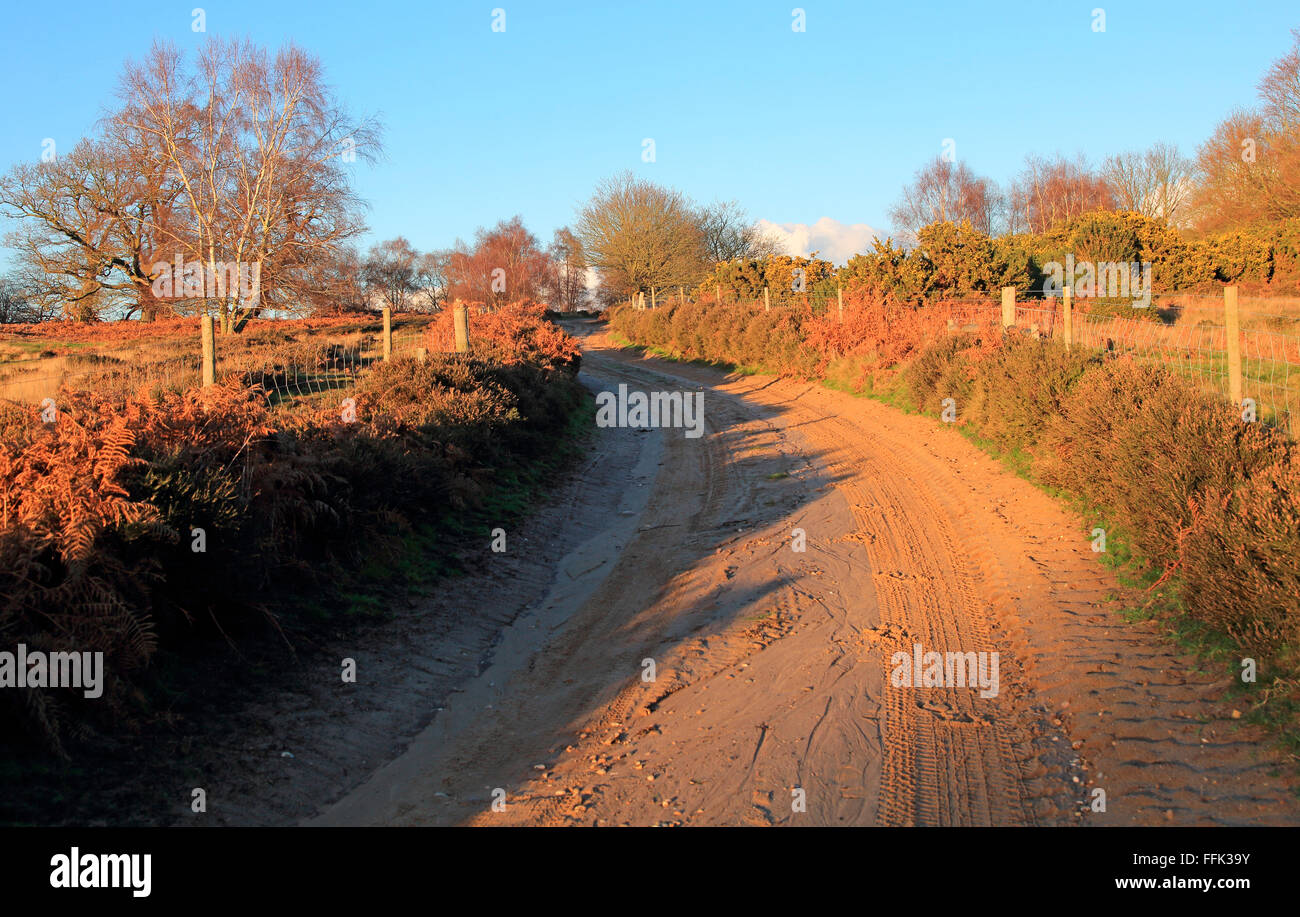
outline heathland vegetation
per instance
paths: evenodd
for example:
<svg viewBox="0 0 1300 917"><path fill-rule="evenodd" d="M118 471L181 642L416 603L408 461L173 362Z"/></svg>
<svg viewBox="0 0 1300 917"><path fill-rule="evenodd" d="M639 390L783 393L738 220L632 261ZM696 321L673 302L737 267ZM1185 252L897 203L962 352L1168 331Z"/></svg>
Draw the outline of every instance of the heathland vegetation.
<svg viewBox="0 0 1300 917"><path fill-rule="evenodd" d="M150 717L150 659L189 652L242 630L309 630L323 584L344 592L375 569L406 570L426 546L464 538L469 520L545 473L583 408L576 346L545 314L601 306L626 340L667 353L825 381L948 419L1032 478L1080 501L1110 539L1104 557L1125 559L1147 585L1150 607L1260 663L1260 690L1281 711L1297 697L1300 575L1300 463L1282 402L1254 422L1187 376L1118 346L1068 348L1048 322L1006 328L990 310L969 307L1010 286L1025 298L1049 295L1053 266L1064 261L1148 265L1152 293L1181 296L1176 308L1136 308L1131 298L1101 295L1077 301L1078 313L1152 324L1183 321L1196 297L1232 284L1262 299L1246 324L1269 332L1270 374L1296 366L1296 318L1276 296L1300 294L1300 32L1295 45L1263 78L1258 108L1231 114L1191 160L1166 145L1113 156L1095 169L1079 159L1031 157L1005 190L946 155L920 169L892 213L898 233L838 266L816 256L783 254L735 202L704 204L629 172L604 181L546 246L515 216L443 251L420 251L402 236L357 249L365 225L348 166L380 153L380 124L348 113L327 89L318 60L291 46L272 55L248 43L211 41L194 63L164 44L124 70L115 104L90 138L39 163L18 165L0 180L0 208L20 226L8 239L21 261L0 289L0 633L35 650L102 651L119 678L103 704L56 692L5 692L4 716L59 753L80 733ZM200 315L219 319L216 384L198 385ZM458 353L451 304L468 306L473 331L469 353ZM392 313L394 350L383 350L379 307Z"/></svg>
<svg viewBox="0 0 1300 917"><path fill-rule="evenodd" d="M6 691L3 717L58 752L89 729L124 728L156 716L149 662L160 652L182 659L219 641L261 632L294 636L348 611L348 603L324 599L392 581L411 582L445 567L466 542L483 542L488 527L474 522L494 507L493 525L507 521L501 509L555 466L581 405L576 344L546 320L541 307L520 304L475 317L475 350L457 355L439 344L450 332L450 315L419 330L428 353L365 361L348 384L307 389L279 401L266 398L267 377L236 368L214 386L119 390L108 384L63 390L47 409L14 402L0 403L0 627L9 641L36 651L102 652L110 677L105 695L89 702L73 691ZM282 348L310 344L311 329L254 324L248 335L300 370ZM192 343L196 319L133 326L149 332L170 332ZM150 341L164 347L167 337L154 333Z"/></svg>
<svg viewBox="0 0 1300 917"><path fill-rule="evenodd" d="M627 341L660 354L809 379L881 399L949 422L1022 474L1080 505L1101 559L1123 567L1143 590L1137 604L1216 657L1291 743L1300 742L1300 457L1293 418L1300 363L1300 314L1293 305L1300 288L1300 37L1297 30L1293 48L1266 71L1257 108L1231 113L1191 160L1167 145L1112 157L1096 170L1080 159L1032 157L1006 190L942 155L919 170L893 211L903 245L886 238L840 267L813 257L738 258L715 266L688 295L668 295L659 309L642 309L638 298L610 312L611 327ZM1052 275L1064 263L1143 265L1158 304L1136 304L1133 296L1097 295L1076 300L1074 340L1063 339L1060 300ZM1221 387L1227 334L1240 334L1248 356L1242 403L1230 403ZM1224 284L1253 295L1236 331L1236 294L1228 332L1223 327ZM1007 286L1031 301L1024 313L1000 312L994 298ZM1275 403L1256 411L1261 390Z"/></svg>

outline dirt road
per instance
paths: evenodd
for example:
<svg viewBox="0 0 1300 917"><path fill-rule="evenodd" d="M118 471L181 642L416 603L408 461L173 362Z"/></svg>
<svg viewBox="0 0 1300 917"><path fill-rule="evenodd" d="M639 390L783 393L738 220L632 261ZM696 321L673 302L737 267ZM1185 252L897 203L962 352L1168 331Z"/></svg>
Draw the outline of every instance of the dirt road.
<svg viewBox="0 0 1300 917"><path fill-rule="evenodd" d="M1125 623L1117 613L1120 586L1096 558L1079 519L937 422L812 385L643 359L612 347L595 326L587 326L583 376L591 387L705 392L705 436L691 440L679 429L604 431L636 443L619 507L586 542L558 558L550 592L512 619L486 666L396 759L312 821L318 824L628 825L1273 824L1300 822L1282 761L1220 699L1228 685L1172 650L1150 625ZM921 651L997 654L997 688L895 686L900 652L909 658Z"/></svg>

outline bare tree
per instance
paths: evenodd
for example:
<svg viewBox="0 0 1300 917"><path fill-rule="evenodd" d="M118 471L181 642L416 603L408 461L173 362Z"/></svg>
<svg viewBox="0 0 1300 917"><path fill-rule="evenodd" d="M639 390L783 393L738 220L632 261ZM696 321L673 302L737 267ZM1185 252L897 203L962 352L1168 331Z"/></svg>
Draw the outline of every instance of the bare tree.
<svg viewBox="0 0 1300 917"><path fill-rule="evenodd" d="M706 273L704 250L696 212L687 198L679 192L636 177L634 173L628 171L600 183L593 195L579 212L574 232L582 243L591 266L600 273L602 283L609 291L622 295L658 288L693 284Z"/></svg>
<svg viewBox="0 0 1300 917"><path fill-rule="evenodd" d="M29 279L19 274L0 276L0 324L36 322L42 321L50 317L31 287Z"/></svg>
<svg viewBox="0 0 1300 917"><path fill-rule="evenodd" d="M400 237L377 243L371 247L362 265L362 275L367 292L377 293L394 312L405 310L410 296L418 290L416 278L420 254L405 238Z"/></svg>
<svg viewBox="0 0 1300 917"><path fill-rule="evenodd" d="M411 308L423 311L438 311L448 299L450 279L449 270L451 253L446 251L432 251L421 254L416 261L414 279L416 292L412 299Z"/></svg>
<svg viewBox="0 0 1300 917"><path fill-rule="evenodd" d="M130 150L111 143L82 140L67 155L36 164L19 164L0 181L0 209L21 224L6 240L29 263L45 273L37 294L43 301L58 300L65 318L95 318L102 309L118 306L121 314L129 315L139 308L146 319L153 318L160 306L152 292L153 266L168 236L173 192L167 188L161 170L139 162Z"/></svg>
<svg viewBox="0 0 1300 917"><path fill-rule="evenodd" d="M127 63L119 88L121 106L101 123L99 138L80 142L68 156L35 165L19 165L0 181L0 208L23 224L8 240L46 273L51 294L64 298L68 316L88 318L111 306L149 318L166 306L196 301L207 311L213 304L228 324L242 291L218 265L256 266L257 302L289 307L318 290L314 264L364 228L344 163L373 156L378 144L376 124L351 119L337 107L324 86L318 61L289 45L272 59L251 44L212 39L202 48L195 71L186 70L182 54L167 44L156 44L141 64ZM189 276L173 277L175 265L206 275L193 296Z"/></svg>
<svg viewBox="0 0 1300 917"><path fill-rule="evenodd" d="M977 176L963 163L951 162L939 156L916 171L912 184L904 187L900 198L890 211L890 218L895 228L906 238L914 240L922 227L935 222L960 223L968 220L977 231L987 234L993 233L999 206L998 188L991 180Z"/></svg>
<svg viewBox="0 0 1300 917"><path fill-rule="evenodd" d="M1283 132L1300 130L1300 28L1292 30L1293 44L1289 51L1273 63L1259 86L1259 92L1264 104L1265 115L1276 128Z"/></svg>
<svg viewBox="0 0 1300 917"><path fill-rule="evenodd" d="M354 245L344 244L315 258L302 268L296 281L297 296L291 307L282 310L296 315L371 312L369 292L366 288L363 259Z"/></svg>
<svg viewBox="0 0 1300 917"><path fill-rule="evenodd" d="M108 132L119 147L133 151L150 175L162 169L177 191L174 207L185 215L164 232L174 258L203 265L213 278L219 276L218 263L256 267L260 285L245 314L255 311L263 298L273 304L294 299L296 279L307 264L365 229L343 163L375 155L379 132L374 122L353 120L337 106L324 85L319 60L288 44L271 59L264 50L247 42L210 39L200 50L195 71L185 70L183 54L170 44L156 43L142 63L128 63L118 90L123 107L108 119ZM242 296L238 285L220 291L214 305L228 330ZM205 284L202 300L205 311L214 297Z"/></svg>
<svg viewBox="0 0 1300 917"><path fill-rule="evenodd" d="M709 263L714 264L739 259L759 259L785 252L780 240L768 233L764 233L737 201L716 202L700 208L696 214L705 257Z"/></svg>
<svg viewBox="0 0 1300 917"><path fill-rule="evenodd" d="M1031 155L1026 158L1025 168L1012 186L1009 205L1014 212L1016 225L1034 233L1044 233L1054 225L1091 211L1114 208L1114 196L1108 183L1091 169L1082 155L1071 161L1059 155L1052 159Z"/></svg>
<svg viewBox="0 0 1300 917"><path fill-rule="evenodd" d="M478 228L472 247L458 241L447 260L448 290L451 297L498 306L521 299L540 299L553 287L551 258L524 224L520 215L508 220L501 220L493 229Z"/></svg>
<svg viewBox="0 0 1300 917"><path fill-rule="evenodd" d="M1175 145L1161 142L1142 152L1127 152L1108 157L1102 168L1102 175L1110 187L1117 208L1137 212L1149 217L1163 219L1172 225L1179 225L1185 215L1192 188L1191 179L1192 163L1181 155Z"/></svg>
<svg viewBox="0 0 1300 917"><path fill-rule="evenodd" d="M586 304L588 298L587 279L587 259L581 242L569 227L561 227L555 231L549 253L554 267L551 300L557 310L570 312L577 311Z"/></svg>
<svg viewBox="0 0 1300 917"><path fill-rule="evenodd" d="M1294 30L1292 49L1273 64L1259 85L1260 108L1233 111L1198 151L1196 171L1198 182L1195 204L1198 224L1205 229L1228 229L1261 222L1271 222L1300 216L1300 29Z"/></svg>

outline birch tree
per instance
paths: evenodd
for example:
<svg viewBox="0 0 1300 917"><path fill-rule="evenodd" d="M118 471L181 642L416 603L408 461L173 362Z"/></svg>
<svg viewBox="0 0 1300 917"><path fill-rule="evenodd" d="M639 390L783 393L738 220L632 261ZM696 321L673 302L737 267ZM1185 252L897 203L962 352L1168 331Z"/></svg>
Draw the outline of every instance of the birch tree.
<svg viewBox="0 0 1300 917"><path fill-rule="evenodd" d="M184 55L169 43L156 43L143 61L127 63L119 88L121 107L108 121L108 130L120 146L137 151L149 169L162 168L177 192L174 207L185 215L166 240L183 263L199 263L206 269L202 310L218 313L226 330L264 306L292 306L299 269L360 233L364 228L345 165L374 157L378 147L378 126L371 120L355 120L340 108L324 85L319 60L290 44L273 55L247 41L213 39L201 47L194 70L186 69ZM231 282L230 264L256 275L256 288ZM209 281L218 279L216 297Z"/></svg>

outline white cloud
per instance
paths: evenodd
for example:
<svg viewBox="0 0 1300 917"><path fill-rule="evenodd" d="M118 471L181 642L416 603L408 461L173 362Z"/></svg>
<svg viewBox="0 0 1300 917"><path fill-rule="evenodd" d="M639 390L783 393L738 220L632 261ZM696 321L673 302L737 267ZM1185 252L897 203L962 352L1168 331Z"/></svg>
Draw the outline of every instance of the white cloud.
<svg viewBox="0 0 1300 917"><path fill-rule="evenodd" d="M811 225L800 223L787 223L777 224L765 219L758 220L758 228L780 240L790 255L807 257L813 251L818 251L819 257L839 265L844 263L854 255L870 250L872 242L879 234L865 223L846 225L828 217L822 217Z"/></svg>

